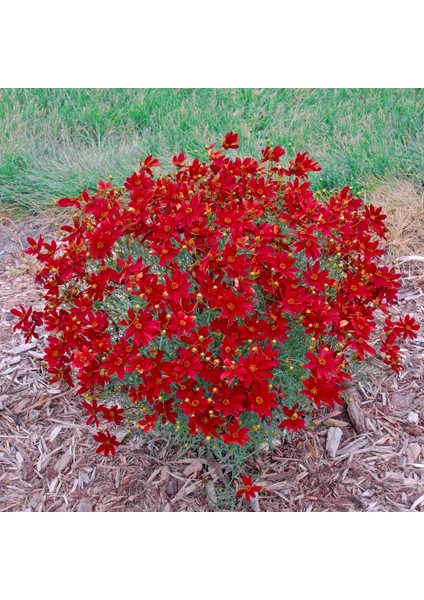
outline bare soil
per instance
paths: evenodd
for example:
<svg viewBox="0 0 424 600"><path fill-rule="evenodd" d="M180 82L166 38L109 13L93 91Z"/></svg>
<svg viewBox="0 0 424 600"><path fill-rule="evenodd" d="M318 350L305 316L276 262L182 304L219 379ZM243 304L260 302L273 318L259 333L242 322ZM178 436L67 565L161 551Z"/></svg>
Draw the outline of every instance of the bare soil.
<svg viewBox="0 0 424 600"><path fill-rule="evenodd" d="M217 462L202 459L162 438L131 438L122 444L115 458L96 455L91 428L85 425L81 414L79 398L48 383L48 376L41 365L44 339L25 345L22 336L12 331L15 320L9 311L16 304L38 303L34 282L35 262L20 252L27 236L37 237L54 229L55 212L15 224L6 218L0 221L0 511L144 511L191 511L198 512L223 510L215 504L216 490L225 483L225 475ZM399 378L375 361L351 391L352 403L343 408L323 414L315 429L293 439L291 445L277 442L273 449L267 447L249 462L246 471L260 473L259 483L265 487L256 501L249 504L240 499L231 510L281 512L350 511L424 511L424 337L421 330L419 338L405 344L405 371ZM403 287L398 303L393 307L393 314L410 313L424 325L424 261L418 259L402 261Z"/></svg>

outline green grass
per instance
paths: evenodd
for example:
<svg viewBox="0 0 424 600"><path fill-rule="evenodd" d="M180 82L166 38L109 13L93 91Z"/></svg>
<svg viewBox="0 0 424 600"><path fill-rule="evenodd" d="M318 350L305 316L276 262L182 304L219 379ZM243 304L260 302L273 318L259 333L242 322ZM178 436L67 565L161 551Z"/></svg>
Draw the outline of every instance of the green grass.
<svg viewBox="0 0 424 600"><path fill-rule="evenodd" d="M350 184L355 191L372 187L377 181L399 178L418 184L422 182L424 156L423 143L424 91L418 89L85 89L0 89L0 205L16 211L37 212L54 198L78 194L85 187L92 189L99 178L112 174L119 184L137 167L140 157L151 153L159 157L166 169L173 154L182 151L191 156L205 156L205 144L219 141L228 130L238 131L241 137L240 153L257 155L268 139L292 151L306 151L321 164L323 171L312 178L316 187L328 189Z"/></svg>

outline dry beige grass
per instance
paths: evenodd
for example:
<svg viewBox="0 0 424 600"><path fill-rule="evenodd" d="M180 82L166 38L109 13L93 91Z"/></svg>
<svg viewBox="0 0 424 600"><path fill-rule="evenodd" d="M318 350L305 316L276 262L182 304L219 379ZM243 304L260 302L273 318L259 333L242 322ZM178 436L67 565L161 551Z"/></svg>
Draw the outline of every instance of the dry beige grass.
<svg viewBox="0 0 424 600"><path fill-rule="evenodd" d="M376 206L381 206L387 215L386 224L389 230L388 239L388 244L391 248L391 252L399 256L407 254L424 255L424 189L420 190L410 182L403 180L395 180L383 183L371 193L367 199Z"/></svg>

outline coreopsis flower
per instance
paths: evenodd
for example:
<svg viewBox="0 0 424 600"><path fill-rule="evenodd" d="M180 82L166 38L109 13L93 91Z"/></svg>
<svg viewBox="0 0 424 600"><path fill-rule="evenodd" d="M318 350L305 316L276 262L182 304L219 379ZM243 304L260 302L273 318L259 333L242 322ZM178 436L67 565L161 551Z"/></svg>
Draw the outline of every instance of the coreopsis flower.
<svg viewBox="0 0 424 600"><path fill-rule="evenodd" d="M239 148L238 139L238 134L233 132L228 132L230 133L226 134L224 138L222 143L222 147L225 149L237 149Z"/></svg>
<svg viewBox="0 0 424 600"><path fill-rule="evenodd" d="M42 324L42 320L41 315L38 311L34 311L31 305L27 310L23 305L20 305L19 308L11 308L10 313L18 318L18 323L14 327L14 331L19 329L25 332L25 341L29 341L33 337L37 339L39 338L39 334L35 331L36 327Z"/></svg>
<svg viewBox="0 0 424 600"><path fill-rule="evenodd" d="M292 431L297 432L301 429L305 429L305 422L303 416L306 412L303 410L299 410L299 404L295 403L292 408L288 408L287 406L283 406L283 412L286 417L278 426L281 429L291 430Z"/></svg>
<svg viewBox="0 0 424 600"><path fill-rule="evenodd" d="M204 412L195 417L191 417L189 420L189 427L192 432L195 433L201 432L205 437L219 437L217 429L226 422L222 418L209 412Z"/></svg>
<svg viewBox="0 0 424 600"><path fill-rule="evenodd" d="M117 405L113 405L113 406L109 408L104 406L100 407L103 414L103 418L107 421L111 423L116 423L114 424L119 425L123 422L124 409Z"/></svg>
<svg viewBox="0 0 424 600"><path fill-rule="evenodd" d="M364 217L369 223L374 232L381 236L385 240L384 234L388 231L384 223L387 217L383 212L382 207L375 208L372 204L364 206Z"/></svg>
<svg viewBox="0 0 424 600"><path fill-rule="evenodd" d="M325 346L320 348L317 355L307 351L305 355L310 361L303 366L303 368L311 370L319 379L329 380L339 373L339 367L343 361L343 357L337 357L333 349Z"/></svg>
<svg viewBox="0 0 424 600"><path fill-rule="evenodd" d="M248 357L241 357L236 367L236 373L239 379L244 382L247 387L255 381L257 382L265 379L271 379L273 370L280 362L274 358L278 355L278 351L266 347L264 351L257 346L254 346L250 348Z"/></svg>
<svg viewBox="0 0 424 600"><path fill-rule="evenodd" d="M285 151L281 146L277 146L272 149L268 146L260 152L262 152L262 162L265 162L270 160L276 162L276 163L280 161L281 157L285 155Z"/></svg>
<svg viewBox="0 0 424 600"><path fill-rule="evenodd" d="M366 354L373 355L376 353L376 350L370 345L365 337L355 337L346 341L345 347L355 351L355 352L361 360L364 360Z"/></svg>
<svg viewBox="0 0 424 600"><path fill-rule="evenodd" d="M231 321L235 320L238 316L242 318L247 316L247 313L253 312L254 307L252 302L246 295L240 294L238 295L231 290L226 290L220 301L221 316Z"/></svg>
<svg viewBox="0 0 424 600"><path fill-rule="evenodd" d="M175 424L177 420L178 415L173 409L173 403L171 399L165 400L159 400L153 404L153 408L158 416L162 419L162 423L171 422L169 423Z"/></svg>
<svg viewBox="0 0 424 600"><path fill-rule="evenodd" d="M140 162L142 169L143 170L150 175L152 175L153 174L152 169L156 167L160 166L160 164L159 160L155 158L154 159L152 155L150 155L145 158L144 162Z"/></svg>
<svg viewBox="0 0 424 600"><path fill-rule="evenodd" d="M405 317L401 317L398 322L400 330L401 335L403 339L408 339L406 338L415 339L417 336L417 332L419 331L420 327L416 320L412 317L406 314Z"/></svg>
<svg viewBox="0 0 424 600"><path fill-rule="evenodd" d="M89 232L87 233L87 237L89 244L89 250L90 254L93 259L103 259L106 257L111 255L113 246L124 230L124 228L111 220L107 219L99 223L93 233Z"/></svg>
<svg viewBox="0 0 424 600"><path fill-rule="evenodd" d="M81 369L92 363L96 358L94 349L87 346L88 345L83 345L81 350L76 350L74 354L74 360L72 363L73 368ZM53 360L55 360L57 365L59 361L58 352L59 354L60 350L56 348L52 348L50 344L49 350L51 358L46 360L51 364L54 364ZM57 340L57 346L62 347L62 351L61 358L65 352L65 348L64 344ZM46 354L48 351L46 349Z"/></svg>
<svg viewBox="0 0 424 600"><path fill-rule="evenodd" d="M44 245L44 239L41 235L37 241L35 240L31 237L27 237L26 241L28 242L29 247L23 250L24 253L28 255L36 256L40 254L42 249Z"/></svg>
<svg viewBox="0 0 424 600"><path fill-rule="evenodd" d="M160 326L159 322L153 319L149 311L140 309L136 313L131 307L128 311L128 319L121 320L121 324L127 326L127 328L124 334L124 340L133 337L133 343L138 347L147 345L160 331Z"/></svg>
<svg viewBox="0 0 424 600"><path fill-rule="evenodd" d="M98 405L96 400L94 398L91 402L83 401L81 405L85 408L88 415L88 419L86 421L86 425L89 425L93 423L97 427L99 426L99 422L98 417L99 413L102 413L102 406Z"/></svg>
<svg viewBox="0 0 424 600"><path fill-rule="evenodd" d="M116 453L116 449L120 444L117 440L116 435L111 435L109 431L104 432L100 430L93 436L95 441L99 443L99 445L96 450L96 453L104 453L105 457L110 454L115 455Z"/></svg>
<svg viewBox="0 0 424 600"><path fill-rule="evenodd" d="M276 392L269 390L268 385L261 382L253 384L251 389L248 394L249 410L256 413L260 418L267 417L272 417L272 410L278 406L276 399Z"/></svg>
<svg viewBox="0 0 424 600"><path fill-rule="evenodd" d="M244 496L244 498L247 502L250 498L254 498L257 494L257 493L261 491L262 487L253 485L252 478L249 476L242 476L242 481L243 485L236 493L236 497Z"/></svg>
<svg viewBox="0 0 424 600"><path fill-rule="evenodd" d="M242 446L251 439L248 435L249 429L248 427L240 428L236 422L235 424L231 424L227 425L227 432L223 434L223 441L227 444L238 444Z"/></svg>
<svg viewBox="0 0 424 600"><path fill-rule="evenodd" d="M315 171L320 171L321 167L305 153L297 153L295 159L289 163L289 168L284 172L290 176L295 176L301 178L305 178L308 172Z"/></svg>
<svg viewBox="0 0 424 600"><path fill-rule="evenodd" d="M185 155L182 152L177 155L174 155L172 159L173 164L178 167L182 167L183 166L186 159Z"/></svg>
<svg viewBox="0 0 424 600"><path fill-rule="evenodd" d="M226 418L230 416L237 418L241 415L243 411L247 406L247 394L243 386L239 384L231 388L225 385L220 388L216 396L214 396L214 407L222 416Z"/></svg>
<svg viewBox="0 0 424 600"><path fill-rule="evenodd" d="M323 380L316 375L311 376L303 381L303 388L300 392L300 394L305 395L312 404L318 408L323 404L330 406L332 409L337 404L343 405L343 400L341 396L342 388L338 382L333 379L329 381Z"/></svg>
<svg viewBox="0 0 424 600"><path fill-rule="evenodd" d="M155 424L158 418L158 414L146 414L143 419L140 419L137 423L138 426L142 428L144 432L147 432L155 427Z"/></svg>

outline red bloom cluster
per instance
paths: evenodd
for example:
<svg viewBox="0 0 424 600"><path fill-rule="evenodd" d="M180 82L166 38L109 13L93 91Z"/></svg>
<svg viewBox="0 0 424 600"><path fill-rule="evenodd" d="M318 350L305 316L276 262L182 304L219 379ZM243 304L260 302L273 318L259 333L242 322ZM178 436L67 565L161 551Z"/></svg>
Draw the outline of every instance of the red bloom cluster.
<svg viewBox="0 0 424 600"><path fill-rule="evenodd" d="M208 161L188 161L183 153L173 157L174 171L166 175L153 175L160 162L149 155L121 188L99 180L98 192L59 200L57 205L76 209L71 223L60 228L61 241L31 240L26 253L36 257L41 264L35 280L44 287L45 308L41 311L20 307L11 311L19 319L15 327L25 332L28 341L42 324L49 334L45 357L53 381L77 387L88 415L87 424L122 424L124 407L99 405L102 392L118 383L133 403L128 408L138 411L136 427L147 431L159 423L186 424L190 433L241 445L251 440L249 423L276 420L280 427L294 431L305 428L304 410L284 406L284 378L275 386L275 370L281 367L282 350L293 325L302 328L311 345L298 376L305 406L340 403L351 359L361 360L376 352L377 343L385 361L396 371L401 371L397 339L416 336L418 326L410 316L393 322L387 308L396 300L400 276L379 261L384 254L378 243L386 231L382 209L365 205L345 188L325 202L314 197L307 175L320 167L304 153L296 155L286 168L279 163L285 152L280 146L264 148L260 163L253 158L226 157L225 151L239 148L238 134L227 133L220 150L208 147ZM114 454L118 442L113 434L100 430L95 437L101 452ZM375 338L377 308L387 316L381 339Z"/></svg>

